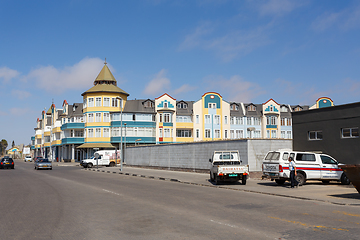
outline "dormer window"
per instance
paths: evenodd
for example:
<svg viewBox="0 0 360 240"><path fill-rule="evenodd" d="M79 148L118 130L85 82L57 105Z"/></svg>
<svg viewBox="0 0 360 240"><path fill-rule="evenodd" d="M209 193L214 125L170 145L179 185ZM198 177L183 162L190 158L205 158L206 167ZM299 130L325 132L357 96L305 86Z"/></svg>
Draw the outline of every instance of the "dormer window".
<svg viewBox="0 0 360 240"><path fill-rule="evenodd" d="M153 102L151 101L147 101L145 102L144 103L144 107L150 107L148 108L153 107Z"/></svg>
<svg viewBox="0 0 360 240"><path fill-rule="evenodd" d="M76 108L75 104L74 106L73 104L73 112L75 112Z"/></svg>
<svg viewBox="0 0 360 240"><path fill-rule="evenodd" d="M294 107L294 111L301 111L303 109L299 106L295 108Z"/></svg>
<svg viewBox="0 0 360 240"><path fill-rule="evenodd" d="M281 106L281 107L280 111L283 112L288 112L288 108L285 106Z"/></svg>
<svg viewBox="0 0 360 240"><path fill-rule="evenodd" d="M166 102L164 102L163 106L165 107L163 108L168 108L168 103Z"/></svg>
<svg viewBox="0 0 360 240"><path fill-rule="evenodd" d="M208 108L212 108L215 109L216 107L216 103L208 103Z"/></svg>
<svg viewBox="0 0 360 240"><path fill-rule="evenodd" d="M177 107L180 109L186 109L187 108L187 104L183 102L179 103L178 103Z"/></svg>
<svg viewBox="0 0 360 240"><path fill-rule="evenodd" d="M249 105L248 107L247 105L247 110L250 111L256 111L256 107L253 105ZM272 111L272 110L271 109L271 111Z"/></svg>
<svg viewBox="0 0 360 240"><path fill-rule="evenodd" d="M239 107L237 104L233 104L232 106L231 104L231 110L233 110L238 111Z"/></svg>

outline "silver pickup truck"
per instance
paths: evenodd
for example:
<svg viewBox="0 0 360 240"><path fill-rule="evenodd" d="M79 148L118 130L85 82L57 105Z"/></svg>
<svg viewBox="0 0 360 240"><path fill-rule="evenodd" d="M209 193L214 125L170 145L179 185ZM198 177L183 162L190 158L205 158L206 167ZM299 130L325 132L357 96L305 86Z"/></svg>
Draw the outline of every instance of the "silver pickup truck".
<svg viewBox="0 0 360 240"><path fill-rule="evenodd" d="M212 164L210 168L210 180L216 184L217 184L221 181L225 181L234 182L241 180L241 182L244 186L246 183L247 177L249 174L249 165L241 165L242 161L240 160L240 156L238 150L233 150L231 151L214 151L212 158L208 161Z"/></svg>

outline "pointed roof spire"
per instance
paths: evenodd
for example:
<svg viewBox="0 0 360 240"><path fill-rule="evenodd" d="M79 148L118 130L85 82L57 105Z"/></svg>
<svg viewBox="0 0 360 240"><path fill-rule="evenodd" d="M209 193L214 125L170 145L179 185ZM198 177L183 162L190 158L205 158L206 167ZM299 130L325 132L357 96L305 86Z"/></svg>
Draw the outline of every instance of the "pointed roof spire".
<svg viewBox="0 0 360 240"><path fill-rule="evenodd" d="M98 75L94 82L94 85L101 84L111 84L117 86L117 82L107 65L106 58L105 59L104 65L102 69Z"/></svg>

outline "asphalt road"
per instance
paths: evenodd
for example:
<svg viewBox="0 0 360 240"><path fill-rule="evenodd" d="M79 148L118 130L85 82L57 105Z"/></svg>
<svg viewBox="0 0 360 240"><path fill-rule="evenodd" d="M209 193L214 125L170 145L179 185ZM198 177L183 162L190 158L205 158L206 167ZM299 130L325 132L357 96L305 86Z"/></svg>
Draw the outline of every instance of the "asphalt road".
<svg viewBox="0 0 360 240"><path fill-rule="evenodd" d="M77 166L54 166L52 170L33 170L33 164L16 161L14 170L0 169L0 229L1 239L301 239L358 239L360 232L360 206L339 205L316 201L303 200L221 188L213 188L197 185L117 174L87 171Z"/></svg>

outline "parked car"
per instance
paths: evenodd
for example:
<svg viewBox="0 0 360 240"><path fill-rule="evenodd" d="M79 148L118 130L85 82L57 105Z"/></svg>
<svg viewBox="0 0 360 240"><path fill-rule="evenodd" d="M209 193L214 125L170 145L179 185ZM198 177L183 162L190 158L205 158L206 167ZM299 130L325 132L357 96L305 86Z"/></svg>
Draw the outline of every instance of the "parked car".
<svg viewBox="0 0 360 240"><path fill-rule="evenodd" d="M9 157L5 157L1 159L0 166L1 169L8 168L14 169L14 164L15 166L13 159Z"/></svg>
<svg viewBox="0 0 360 240"><path fill-rule="evenodd" d="M50 161L46 158L44 159L37 159L34 164L34 168L37 170L42 169L48 169L52 170L52 165L51 161Z"/></svg>
<svg viewBox="0 0 360 240"><path fill-rule="evenodd" d="M24 161L27 162L32 162L32 160L31 156L25 156L25 157Z"/></svg>
<svg viewBox="0 0 360 240"><path fill-rule="evenodd" d="M339 166L342 163L338 163L335 159L328 155L320 153L308 152L303 152L293 151L289 149L282 149L277 151L269 151L263 161L262 168L263 178L269 178L278 184L281 185L290 178L289 162L287 158L292 157L296 164L296 170L297 172L296 179L301 186L308 180L320 180L324 183L328 183L330 181L339 181L345 185L351 184L346 175Z"/></svg>

